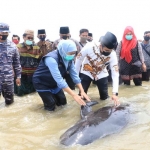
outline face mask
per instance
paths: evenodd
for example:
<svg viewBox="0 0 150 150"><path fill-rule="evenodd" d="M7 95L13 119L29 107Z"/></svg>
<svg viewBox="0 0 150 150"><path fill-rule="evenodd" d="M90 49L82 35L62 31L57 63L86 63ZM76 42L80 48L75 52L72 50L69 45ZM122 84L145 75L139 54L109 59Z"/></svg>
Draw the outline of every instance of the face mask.
<svg viewBox="0 0 150 150"><path fill-rule="evenodd" d="M0 35L1 36L2 36L1 40L6 40L8 36L9 35Z"/></svg>
<svg viewBox="0 0 150 150"><path fill-rule="evenodd" d="M102 53L101 51L102 55L106 56L110 55L111 52L107 52L103 51Z"/></svg>
<svg viewBox="0 0 150 150"><path fill-rule="evenodd" d="M75 55L67 55L63 58L68 61L73 60Z"/></svg>
<svg viewBox="0 0 150 150"><path fill-rule="evenodd" d="M63 54L64 53L65 54L64 59L67 61L73 60L75 56L75 54L73 55L67 55L67 54L63 49L62 47Z"/></svg>
<svg viewBox="0 0 150 150"><path fill-rule="evenodd" d="M131 40L132 39L132 35L127 35L124 37L128 40Z"/></svg>
<svg viewBox="0 0 150 150"><path fill-rule="evenodd" d="M11 40L16 44L18 44L20 42L16 39Z"/></svg>
<svg viewBox="0 0 150 150"><path fill-rule="evenodd" d="M144 36L144 39L145 41L149 41L150 37L146 36Z"/></svg>
<svg viewBox="0 0 150 150"><path fill-rule="evenodd" d="M45 41L46 36L45 38L45 36L41 36L38 38L42 41Z"/></svg>
<svg viewBox="0 0 150 150"><path fill-rule="evenodd" d="M87 38L83 37L81 37L81 42L86 43Z"/></svg>
<svg viewBox="0 0 150 150"><path fill-rule="evenodd" d="M26 43L28 45L32 45L33 42L29 40L26 40L25 44Z"/></svg>
<svg viewBox="0 0 150 150"><path fill-rule="evenodd" d="M69 39L69 36L65 36L67 35L63 36L62 35L62 39L67 40L65 39Z"/></svg>

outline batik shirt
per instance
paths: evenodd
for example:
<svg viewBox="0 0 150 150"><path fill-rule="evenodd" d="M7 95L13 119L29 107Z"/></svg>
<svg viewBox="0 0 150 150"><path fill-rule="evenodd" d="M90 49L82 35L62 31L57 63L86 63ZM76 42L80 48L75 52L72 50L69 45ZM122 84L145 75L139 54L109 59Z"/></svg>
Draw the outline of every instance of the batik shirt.
<svg viewBox="0 0 150 150"><path fill-rule="evenodd" d="M0 43L0 80L7 81L13 81L14 79L14 72L16 77L17 78L21 78L21 73L20 56L18 50L15 44L12 42L8 40L7 41Z"/></svg>
<svg viewBox="0 0 150 150"><path fill-rule="evenodd" d="M30 76L31 74L32 76L34 72L38 66L42 56L42 53L39 47L40 46L34 45L28 47L23 43L21 43L17 45L20 55L20 61L22 69L22 74Z"/></svg>
<svg viewBox="0 0 150 150"><path fill-rule="evenodd" d="M48 41L44 41L45 43L43 46L43 41L39 41L37 44L38 47L39 45L40 51L41 51L43 56L44 56L48 53L52 51L52 43Z"/></svg>
<svg viewBox="0 0 150 150"><path fill-rule="evenodd" d="M109 64L112 73L113 85L113 92L118 92L119 72L118 74L118 64L117 59L116 52L113 50L109 56L105 56L100 53L99 47L100 43L99 43L90 42L85 45L77 56L75 64L75 67L78 74L79 74L79 72L88 76L92 79L98 80L104 78L108 76L108 72L106 68Z"/></svg>

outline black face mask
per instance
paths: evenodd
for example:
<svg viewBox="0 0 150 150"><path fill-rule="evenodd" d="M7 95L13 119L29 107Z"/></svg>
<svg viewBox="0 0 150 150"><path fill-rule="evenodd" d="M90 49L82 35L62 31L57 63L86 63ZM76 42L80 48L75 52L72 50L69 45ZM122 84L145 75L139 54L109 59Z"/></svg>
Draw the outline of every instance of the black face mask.
<svg viewBox="0 0 150 150"><path fill-rule="evenodd" d="M2 36L2 39L0 40L6 40L8 36L8 35L0 35L1 36Z"/></svg>
<svg viewBox="0 0 150 150"><path fill-rule="evenodd" d="M149 41L150 37L146 36L144 36L144 39L145 41Z"/></svg>
<svg viewBox="0 0 150 150"><path fill-rule="evenodd" d="M67 40L65 39L69 39L69 36L65 35L61 37L63 38L61 39Z"/></svg>
<svg viewBox="0 0 150 150"><path fill-rule="evenodd" d="M87 41L91 42L92 40L91 39L87 39Z"/></svg>
<svg viewBox="0 0 150 150"><path fill-rule="evenodd" d="M42 41L45 41L46 36L41 36L38 38Z"/></svg>
<svg viewBox="0 0 150 150"><path fill-rule="evenodd" d="M103 51L102 53L101 51L102 55L106 56L110 55L111 52L107 52Z"/></svg>

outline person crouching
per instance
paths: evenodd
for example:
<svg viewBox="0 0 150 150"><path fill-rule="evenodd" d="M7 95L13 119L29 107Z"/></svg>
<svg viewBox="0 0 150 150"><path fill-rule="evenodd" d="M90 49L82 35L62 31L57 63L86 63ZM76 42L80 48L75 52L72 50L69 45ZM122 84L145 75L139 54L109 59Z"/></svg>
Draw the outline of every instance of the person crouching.
<svg viewBox="0 0 150 150"><path fill-rule="evenodd" d="M55 110L55 105L59 106L64 105L67 103L63 90L65 91L72 96L74 100L78 102L81 105L85 105L85 102L81 99L83 98L88 99L86 100L90 101L89 97L86 95L82 87L80 78L79 77L76 72L73 60L77 50L75 43L71 40L61 40L57 46L57 50L50 52L42 58L42 59L37 69L34 73L33 78L33 84L36 90L42 99L44 104L44 107L46 110L53 111ZM68 86L68 85L64 79L65 76L67 72L68 71L71 77L81 92L81 97L72 91Z"/></svg>

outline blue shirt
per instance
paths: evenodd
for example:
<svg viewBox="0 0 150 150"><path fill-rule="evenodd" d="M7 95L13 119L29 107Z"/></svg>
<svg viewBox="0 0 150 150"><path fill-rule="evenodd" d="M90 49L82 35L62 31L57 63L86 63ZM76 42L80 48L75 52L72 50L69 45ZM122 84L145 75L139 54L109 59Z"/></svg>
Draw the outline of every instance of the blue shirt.
<svg viewBox="0 0 150 150"><path fill-rule="evenodd" d="M58 93L61 89L69 87L68 86L68 85L61 75L61 74L58 68L58 64L54 58L50 57L46 57L44 61L46 66L48 67L50 71L52 76L56 82L58 87L54 89L44 90L38 90L38 92L41 92L48 91L54 94ZM75 63L72 63L69 70L68 70L70 75L72 79L75 84L81 83L81 81L79 77L76 72L76 70L74 64Z"/></svg>

